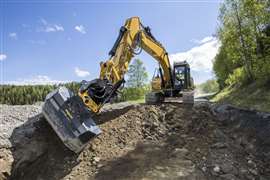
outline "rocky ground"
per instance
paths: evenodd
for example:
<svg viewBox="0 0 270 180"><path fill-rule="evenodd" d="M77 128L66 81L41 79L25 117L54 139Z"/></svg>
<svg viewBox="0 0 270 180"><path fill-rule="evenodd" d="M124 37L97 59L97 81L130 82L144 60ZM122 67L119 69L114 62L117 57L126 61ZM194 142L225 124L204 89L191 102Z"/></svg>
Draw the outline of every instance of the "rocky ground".
<svg viewBox="0 0 270 180"><path fill-rule="evenodd" d="M104 133L92 140L80 154L76 154L66 149L40 113L40 105L26 106L14 106L0 105L0 179L112 179L182 179L199 180L208 179L212 180L221 179L229 180L236 179L270 180L270 114L237 108L229 105L214 105L207 102L196 102L194 107L176 103L167 103L160 105L152 105L123 103L106 106L102 112L95 118Z"/></svg>

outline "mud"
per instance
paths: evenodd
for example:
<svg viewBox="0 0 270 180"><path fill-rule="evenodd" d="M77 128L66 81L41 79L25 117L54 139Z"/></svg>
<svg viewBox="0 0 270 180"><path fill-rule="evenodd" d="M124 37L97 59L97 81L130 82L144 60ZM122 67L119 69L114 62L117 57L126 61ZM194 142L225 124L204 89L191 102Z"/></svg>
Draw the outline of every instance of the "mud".
<svg viewBox="0 0 270 180"><path fill-rule="evenodd" d="M64 147L54 132L42 116L35 110L31 115L13 130L8 140L11 146L0 146L0 166L1 172L0 179L191 179L229 179L256 179L265 180L270 179L270 167L269 163L270 147L270 114L237 108L229 105L213 105L206 102L202 103L196 102L195 107L174 103L168 103L160 105L128 104L122 104L107 106L101 114L95 117L103 132L100 136L91 141L85 149L79 154L75 154ZM14 113L9 114L5 109L3 118L14 117Z"/></svg>

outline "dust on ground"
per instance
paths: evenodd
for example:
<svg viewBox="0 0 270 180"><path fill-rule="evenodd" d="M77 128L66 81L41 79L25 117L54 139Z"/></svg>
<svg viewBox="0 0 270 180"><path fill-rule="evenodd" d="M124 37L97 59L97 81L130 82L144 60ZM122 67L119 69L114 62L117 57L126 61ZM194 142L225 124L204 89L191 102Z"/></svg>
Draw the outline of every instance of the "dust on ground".
<svg viewBox="0 0 270 180"><path fill-rule="evenodd" d="M167 103L160 105L130 104L118 104L104 108L103 112L95 117L103 132L101 135L89 142L88 146L79 155L67 150L45 120L40 114L28 117L21 125L14 129L9 137L10 146L0 146L0 166L1 172L0 179L110 179L201 179L225 179L229 180L236 179L256 179L265 180L270 179L270 114L241 109L228 105L212 105L206 102L202 103L197 102L194 107L175 103ZM2 112L4 119L15 115L7 109Z"/></svg>

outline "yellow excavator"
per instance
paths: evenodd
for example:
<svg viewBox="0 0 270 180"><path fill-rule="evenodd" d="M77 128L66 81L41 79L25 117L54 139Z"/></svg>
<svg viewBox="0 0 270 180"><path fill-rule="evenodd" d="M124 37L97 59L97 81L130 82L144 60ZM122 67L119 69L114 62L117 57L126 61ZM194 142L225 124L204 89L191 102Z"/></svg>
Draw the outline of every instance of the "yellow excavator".
<svg viewBox="0 0 270 180"><path fill-rule="evenodd" d="M90 139L100 134L101 131L93 119L93 116L98 113L105 103L109 102L113 97L117 96L119 89L125 83L124 76L127 71L132 58L143 50L149 54L158 61L159 67L155 73L151 82L151 92L145 95L146 103L162 103L166 97L176 97L181 96L183 91L192 89L193 83L190 73L190 69L189 65L186 61L170 64L168 54L160 42L158 42L152 34L149 27L143 26L138 17L133 17L126 20L125 25L121 27L118 37L109 53L110 58L106 61L100 63L100 74L99 78L89 81L82 81L78 94L72 92L65 87L60 87L47 95L43 106L42 111L46 119L66 146L71 150L77 153L81 151Z"/></svg>

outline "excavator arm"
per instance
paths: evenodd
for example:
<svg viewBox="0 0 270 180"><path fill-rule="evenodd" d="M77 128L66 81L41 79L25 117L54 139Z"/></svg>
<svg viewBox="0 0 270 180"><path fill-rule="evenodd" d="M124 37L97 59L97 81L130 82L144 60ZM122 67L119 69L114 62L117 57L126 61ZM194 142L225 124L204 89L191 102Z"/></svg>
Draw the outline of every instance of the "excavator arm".
<svg viewBox="0 0 270 180"><path fill-rule="evenodd" d="M97 113L104 104L109 101L111 97L115 96L117 94L117 90L124 82L124 76L128 69L129 64L132 58L142 50L144 50L154 58L158 61L163 71L161 71L161 88L172 88L174 83L172 77L170 64L168 54L162 44L157 41L152 34L149 27L144 27L141 23L138 17L134 17L127 19L125 25L120 28L119 35L113 47L109 53L110 57L106 62L101 62L100 65L101 69L99 78L88 82L84 81L79 91L79 95L82 99L86 106L93 112Z"/></svg>

